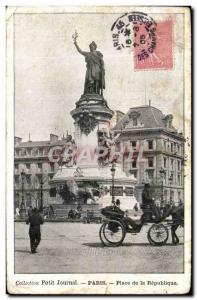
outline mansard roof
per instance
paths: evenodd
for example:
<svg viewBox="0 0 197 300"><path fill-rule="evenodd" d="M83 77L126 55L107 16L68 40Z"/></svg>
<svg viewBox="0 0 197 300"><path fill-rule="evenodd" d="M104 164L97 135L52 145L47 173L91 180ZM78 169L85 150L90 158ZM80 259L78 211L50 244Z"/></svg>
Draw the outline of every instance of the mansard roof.
<svg viewBox="0 0 197 300"><path fill-rule="evenodd" d="M65 140L61 140L53 141L47 140L49 141L32 141L22 142L17 145L15 145L15 148L34 148L55 146L61 146L66 144L68 142Z"/></svg>
<svg viewBox="0 0 197 300"><path fill-rule="evenodd" d="M121 119L116 125L113 129L114 130L134 129L143 128L141 129L151 128L149 129L156 128L162 128L167 129L170 131L177 132L177 130L171 124L171 127L166 126L166 119L167 121L168 117L171 122L173 117L172 115L165 115L158 109L152 106L146 105L144 106L134 107L129 109L129 110ZM132 123L132 118L136 117L139 119L137 126L133 126Z"/></svg>

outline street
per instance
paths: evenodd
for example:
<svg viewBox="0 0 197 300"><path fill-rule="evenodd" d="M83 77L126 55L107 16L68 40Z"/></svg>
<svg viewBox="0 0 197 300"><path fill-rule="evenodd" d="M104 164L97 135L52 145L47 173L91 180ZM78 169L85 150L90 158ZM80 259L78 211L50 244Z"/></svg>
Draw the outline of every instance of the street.
<svg viewBox="0 0 197 300"><path fill-rule="evenodd" d="M15 223L15 273L125 273L179 273L183 272L183 228L177 229L177 234L180 239L180 244L174 247L171 242L171 235L169 234L167 245L160 247L151 246L148 241L146 236L149 226L144 226L139 234L135 235L127 234L122 246L114 248L103 247L99 238L99 232L100 224L64 223L45 223L42 227L42 239L38 249L38 253L34 254L30 253L28 229L29 231L29 226L24 223Z"/></svg>

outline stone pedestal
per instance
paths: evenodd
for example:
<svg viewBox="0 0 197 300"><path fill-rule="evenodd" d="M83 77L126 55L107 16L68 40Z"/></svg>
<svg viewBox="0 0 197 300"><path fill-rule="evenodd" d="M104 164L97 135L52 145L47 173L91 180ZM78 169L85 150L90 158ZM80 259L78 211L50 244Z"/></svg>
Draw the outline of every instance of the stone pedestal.
<svg viewBox="0 0 197 300"><path fill-rule="evenodd" d="M97 204L105 206L107 205L111 205L112 197L112 182L111 165L101 166L98 163L98 158L96 154L96 159L87 159L83 161L79 158L79 154L86 151L94 154L98 146L98 140L100 145L102 141L106 142L105 138L109 138L110 122L113 116L113 111L108 107L107 102L102 95L96 94L84 94L76 104L76 108L70 112L74 120L75 130L75 142L77 146L77 156L76 165L69 167L62 166L55 175L50 184L58 189L57 190L66 185L72 197L72 193L79 196L82 189L93 201L99 202ZM136 183L136 179L132 177L127 177L118 164L116 167L114 181L114 187L116 190L116 195L114 195L115 200L118 198L125 207L130 207L135 202L134 187Z"/></svg>
<svg viewBox="0 0 197 300"><path fill-rule="evenodd" d="M74 120L75 130L75 141L77 146L82 145L91 145L96 147L98 144L98 132L104 131L109 136L109 127L110 121L113 115L113 111L108 108L107 101L101 95L95 94L83 94L79 100L76 104L76 108L70 112Z"/></svg>

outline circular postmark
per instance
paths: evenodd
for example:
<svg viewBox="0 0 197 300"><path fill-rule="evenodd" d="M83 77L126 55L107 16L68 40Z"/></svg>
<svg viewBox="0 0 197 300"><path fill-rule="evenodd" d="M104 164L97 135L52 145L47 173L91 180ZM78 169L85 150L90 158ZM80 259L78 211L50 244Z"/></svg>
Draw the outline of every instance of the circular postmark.
<svg viewBox="0 0 197 300"><path fill-rule="evenodd" d="M156 46L156 32L157 24L153 18L149 16L145 13L139 12L129 12L131 13L126 13L117 19L114 23L111 28L112 34L113 46L118 50L126 48L131 48L135 49L135 53L139 61L143 60L149 57L153 53Z"/></svg>

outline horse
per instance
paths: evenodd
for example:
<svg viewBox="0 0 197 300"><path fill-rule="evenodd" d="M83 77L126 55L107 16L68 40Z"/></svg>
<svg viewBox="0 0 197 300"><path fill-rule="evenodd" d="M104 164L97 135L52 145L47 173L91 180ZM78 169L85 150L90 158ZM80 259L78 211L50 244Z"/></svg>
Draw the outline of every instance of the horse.
<svg viewBox="0 0 197 300"><path fill-rule="evenodd" d="M176 229L177 230L179 226L184 227L184 205L182 204L178 205L180 206L174 207L170 207L164 214L162 219L164 219L169 216L172 216L172 222L171 231L172 241L173 245L177 245L179 243L179 239L176 233Z"/></svg>

